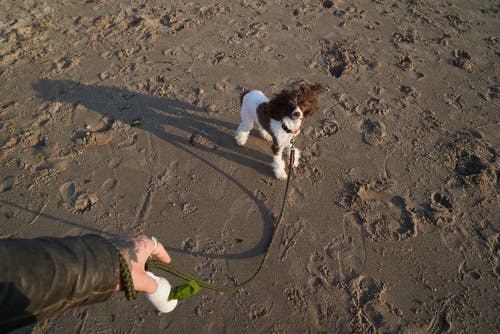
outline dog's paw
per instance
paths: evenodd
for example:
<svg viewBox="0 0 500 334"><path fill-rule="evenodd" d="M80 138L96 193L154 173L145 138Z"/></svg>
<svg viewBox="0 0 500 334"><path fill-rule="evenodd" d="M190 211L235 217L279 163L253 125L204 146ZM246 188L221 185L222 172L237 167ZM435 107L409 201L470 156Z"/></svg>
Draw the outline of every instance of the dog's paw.
<svg viewBox="0 0 500 334"><path fill-rule="evenodd" d="M244 146L246 144L248 137L248 135L239 133L235 136L236 142L239 146Z"/></svg>
<svg viewBox="0 0 500 334"><path fill-rule="evenodd" d="M277 179L281 180L285 180L287 178L287 174L284 169L276 169L278 170L274 170L274 174Z"/></svg>

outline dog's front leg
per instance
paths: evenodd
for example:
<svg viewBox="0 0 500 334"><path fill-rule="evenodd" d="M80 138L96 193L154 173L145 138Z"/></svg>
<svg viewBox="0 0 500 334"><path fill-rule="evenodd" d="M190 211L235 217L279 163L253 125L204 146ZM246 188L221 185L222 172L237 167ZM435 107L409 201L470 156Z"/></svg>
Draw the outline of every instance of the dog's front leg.
<svg viewBox="0 0 500 334"><path fill-rule="evenodd" d="M287 174L285 170L285 164L282 157L283 153L283 147L279 146L277 142L275 141L274 140L272 147L274 155L273 157L273 161L272 165L275 177L278 179L282 179L282 180L287 178Z"/></svg>

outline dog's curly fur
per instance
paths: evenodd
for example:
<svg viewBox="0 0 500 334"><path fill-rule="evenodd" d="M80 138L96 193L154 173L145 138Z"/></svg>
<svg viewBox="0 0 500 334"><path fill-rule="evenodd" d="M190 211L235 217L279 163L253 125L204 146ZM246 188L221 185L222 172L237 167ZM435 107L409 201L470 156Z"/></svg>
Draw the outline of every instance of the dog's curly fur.
<svg viewBox="0 0 500 334"><path fill-rule="evenodd" d="M290 140L299 134L304 119L309 118L317 112L317 95L322 89L321 84L309 85L302 84L299 89L289 90L284 90L277 94L270 100L259 90L243 91L240 95L242 121L236 132L236 140L238 145L244 145L247 141L249 132L255 125L264 139L273 142L272 149L274 154L273 163L274 175L279 179L284 179L288 176L285 171L285 164L282 159L283 149L286 148L289 155L290 149ZM296 148L294 167L298 165L299 152Z"/></svg>

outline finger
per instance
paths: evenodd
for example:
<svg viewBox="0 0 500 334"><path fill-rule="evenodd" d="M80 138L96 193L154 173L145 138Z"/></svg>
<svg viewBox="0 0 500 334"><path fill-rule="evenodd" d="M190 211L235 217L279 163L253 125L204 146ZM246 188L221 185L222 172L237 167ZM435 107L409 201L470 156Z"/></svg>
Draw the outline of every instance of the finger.
<svg viewBox="0 0 500 334"><path fill-rule="evenodd" d="M170 263L171 261L171 259L169 255L166 251L164 247L161 242L158 242L158 246L156 250L151 253L160 260L166 263Z"/></svg>

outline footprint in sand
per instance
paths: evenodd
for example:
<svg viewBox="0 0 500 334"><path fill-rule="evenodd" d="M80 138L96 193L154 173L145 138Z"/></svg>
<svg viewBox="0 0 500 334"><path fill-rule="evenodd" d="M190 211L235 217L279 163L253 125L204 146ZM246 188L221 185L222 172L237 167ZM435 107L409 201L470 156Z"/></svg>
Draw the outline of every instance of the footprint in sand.
<svg viewBox="0 0 500 334"><path fill-rule="evenodd" d="M441 193L437 192L433 192L431 196L431 208L435 209L436 210L441 211L445 210L451 212L453 207L450 201L447 197L446 195L442 195Z"/></svg>
<svg viewBox="0 0 500 334"><path fill-rule="evenodd" d="M252 320L258 320L265 317L269 315L272 309L272 304L269 305L265 304L253 304L250 306L250 310L249 315Z"/></svg>
<svg viewBox="0 0 500 334"><path fill-rule="evenodd" d="M52 66L52 72L55 73L59 74L64 72L70 69L79 64L79 61L80 55L75 55L71 57L62 57L55 61Z"/></svg>
<svg viewBox="0 0 500 334"><path fill-rule="evenodd" d="M186 203L181 204L182 212L184 216L187 216L192 214L198 211L198 207L195 205L189 202L184 202Z"/></svg>
<svg viewBox="0 0 500 334"><path fill-rule="evenodd" d="M474 267L469 266L469 264L465 260L460 264L458 272L461 274L463 281L466 277L474 280L478 280L481 279L481 275L479 271L474 269Z"/></svg>
<svg viewBox="0 0 500 334"><path fill-rule="evenodd" d="M447 165L456 175L459 182L468 187L475 188L477 187L484 195L495 190L498 186L499 180L498 181L499 170L496 150L479 137L483 135L479 132L477 136L472 134L461 134L456 136L446 144L444 148L447 160Z"/></svg>
<svg viewBox="0 0 500 334"><path fill-rule="evenodd" d="M314 130L313 136L317 139L327 138L337 133L339 129L339 127L335 121L329 120L323 120L321 123L321 127Z"/></svg>
<svg viewBox="0 0 500 334"><path fill-rule="evenodd" d="M318 151L315 152L311 155L308 154L308 149L306 148L303 153L305 153L300 157L301 163L297 168L297 172L295 178L297 180L307 180L313 184L318 182L322 179L323 173L321 169L317 165L315 162L316 158L315 157Z"/></svg>
<svg viewBox="0 0 500 334"><path fill-rule="evenodd" d="M424 74L420 72L415 68L415 64L413 60L408 53L404 55L401 55L399 61L396 65L398 67L404 71L410 74L413 78L418 79L424 78Z"/></svg>
<svg viewBox="0 0 500 334"><path fill-rule="evenodd" d="M304 313L307 309L307 300L305 296L304 291L298 288L291 286L289 287L288 287L284 290L284 294L287 299L288 303L291 305L292 309L299 313Z"/></svg>
<svg viewBox="0 0 500 334"><path fill-rule="evenodd" d="M386 135L385 125L381 122L374 120L369 119L364 121L361 125L362 138L364 142L370 145L380 145L383 141Z"/></svg>
<svg viewBox="0 0 500 334"><path fill-rule="evenodd" d="M412 46L419 38L417 31L413 29L409 28L410 29L404 29L406 30L400 32L396 32L392 34L392 41L395 47L399 49L402 49L409 45Z"/></svg>
<svg viewBox="0 0 500 334"><path fill-rule="evenodd" d="M487 101L489 101L493 99L498 99L500 95L500 86L499 84L488 87L487 90L482 93L478 94ZM492 125L498 129L499 125L499 123ZM494 134L497 138L498 136L498 131L497 129Z"/></svg>
<svg viewBox="0 0 500 334"><path fill-rule="evenodd" d="M361 219L356 212L349 212L344 216L343 220L344 234L333 239L326 249L326 253L330 258L337 259L339 278L343 281L349 281L357 277L361 274L365 263L366 255L365 247L360 223Z"/></svg>
<svg viewBox="0 0 500 334"><path fill-rule="evenodd" d="M208 258L204 259L195 266L195 270L197 274L200 277L204 280L212 280L216 277L215 276L220 270L215 264L213 259L209 259Z"/></svg>
<svg viewBox="0 0 500 334"><path fill-rule="evenodd" d="M111 71L107 70L105 71L100 73L98 76L101 81L103 81L110 78L114 78L114 73Z"/></svg>
<svg viewBox="0 0 500 334"><path fill-rule="evenodd" d="M182 250L188 253L190 253L197 250L197 241L191 238L187 238L182 242L181 247Z"/></svg>
<svg viewBox="0 0 500 334"><path fill-rule="evenodd" d="M454 223L455 219L453 212L453 207L451 202L446 195L436 191L431 194L430 199L429 209L427 215L432 222L438 226L443 227L449 226Z"/></svg>
<svg viewBox="0 0 500 334"><path fill-rule="evenodd" d="M323 252L317 252L311 256L307 267L310 277L308 284L313 291L317 291L320 286L327 288L338 284L351 281L360 275L363 269L365 261L366 253L361 229L358 214L354 212L348 212L343 219L344 233L334 238L329 244L325 246Z"/></svg>
<svg viewBox="0 0 500 334"><path fill-rule="evenodd" d="M295 247L297 239L300 236L303 229L306 224L304 219L300 219L295 222L286 226L285 228L283 237L281 241L280 248L280 257L279 255L281 261L285 260L288 256L289 252Z"/></svg>
<svg viewBox="0 0 500 334"><path fill-rule="evenodd" d="M200 303L198 305L195 309L195 311L196 315L200 318L204 318L211 315L214 311L215 303L215 299L211 297L207 296L202 296L201 299Z"/></svg>
<svg viewBox="0 0 500 334"><path fill-rule="evenodd" d="M380 97L371 97L366 101L364 111L365 114L372 114L385 115L389 114L390 110L387 104L382 101L384 100Z"/></svg>
<svg viewBox="0 0 500 334"><path fill-rule="evenodd" d="M393 306L385 302L384 295L387 289L384 283L379 282L372 278L361 276L351 282L350 288L352 299L352 303L358 315L358 327L361 332L394 333L400 331L401 318L396 313Z"/></svg>
<svg viewBox="0 0 500 334"><path fill-rule="evenodd" d="M453 51L452 56L453 57L450 61L451 64L455 66L463 69L470 73L473 72L474 64L471 55L466 51L457 49Z"/></svg>
<svg viewBox="0 0 500 334"><path fill-rule="evenodd" d="M327 74L335 78L339 78L343 75L353 72L359 66L363 65L363 58L360 53L357 43L351 40L343 40L333 43L325 40L323 44L322 56L326 65Z"/></svg>
<svg viewBox="0 0 500 334"><path fill-rule="evenodd" d="M110 131L106 131L104 132L86 132L82 139L81 140L81 144L85 146L100 146L105 145L111 142L111 141L114 137L114 134Z"/></svg>
<svg viewBox="0 0 500 334"><path fill-rule="evenodd" d="M330 286L336 282L338 278L333 271L336 266L335 261L327 257L321 252L317 252L310 256L307 266L307 270L311 278L308 280L308 284L312 291L317 292L321 288L326 288Z"/></svg>
<svg viewBox="0 0 500 334"><path fill-rule="evenodd" d="M417 224L418 220L415 211L407 200L403 197L391 194L389 187L385 182L379 180L363 183L360 182L348 185L346 190L341 197L341 204L348 209L357 213L355 217L363 227L373 241L382 240L403 240L411 237L415 237L417 233Z"/></svg>
<svg viewBox="0 0 500 334"><path fill-rule="evenodd" d="M90 210L98 201L98 196L94 193L89 193L81 191L77 191L75 183L71 182L67 182L59 187L59 191L61 198L59 202L58 201L58 206L66 206L71 212L75 214L79 213L83 213Z"/></svg>
<svg viewBox="0 0 500 334"><path fill-rule="evenodd" d="M73 208L70 210L74 213L83 213L87 211L91 210L92 206L93 206L97 203L98 199L97 195L95 194L82 193L77 196L73 204Z"/></svg>
<svg viewBox="0 0 500 334"><path fill-rule="evenodd" d="M461 320L466 318L464 312L471 303L466 292L458 292L453 295L443 299L441 307L433 311L434 315L426 329L426 333L437 334L454 333L453 329L461 328Z"/></svg>

